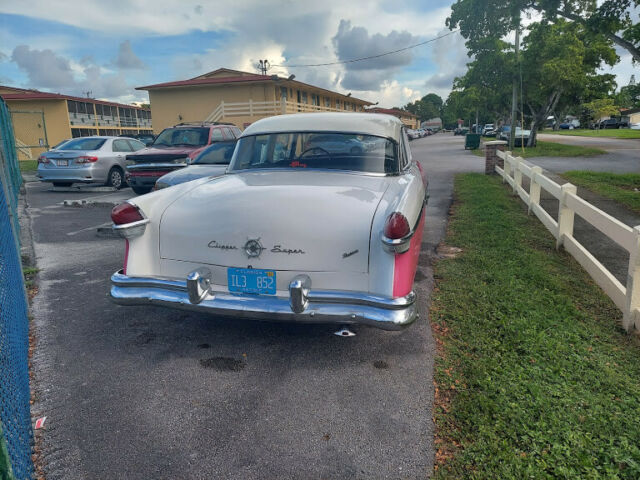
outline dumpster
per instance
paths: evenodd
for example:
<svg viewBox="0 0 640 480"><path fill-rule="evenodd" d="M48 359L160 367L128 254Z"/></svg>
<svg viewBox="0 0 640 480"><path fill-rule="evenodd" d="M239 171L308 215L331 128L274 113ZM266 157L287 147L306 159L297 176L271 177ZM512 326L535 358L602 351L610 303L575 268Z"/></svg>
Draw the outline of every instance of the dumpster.
<svg viewBox="0 0 640 480"><path fill-rule="evenodd" d="M479 148L480 144L480 142L481 134L471 133L467 133L465 136L465 149L475 149Z"/></svg>

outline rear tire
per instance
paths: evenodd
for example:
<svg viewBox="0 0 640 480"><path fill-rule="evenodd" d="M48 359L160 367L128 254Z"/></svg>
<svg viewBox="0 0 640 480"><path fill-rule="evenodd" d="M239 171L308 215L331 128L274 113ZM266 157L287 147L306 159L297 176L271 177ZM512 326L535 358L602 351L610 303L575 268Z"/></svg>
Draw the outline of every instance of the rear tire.
<svg viewBox="0 0 640 480"><path fill-rule="evenodd" d="M53 186L56 187L69 187L71 186L73 182L53 182Z"/></svg>
<svg viewBox="0 0 640 480"><path fill-rule="evenodd" d="M131 186L132 189L134 193L135 193L138 195L142 195L150 192L152 189L151 187L147 187Z"/></svg>
<svg viewBox="0 0 640 480"><path fill-rule="evenodd" d="M122 171L119 167L112 167L108 174L108 179L106 185L115 188L117 191L127 185L124 179L124 175Z"/></svg>

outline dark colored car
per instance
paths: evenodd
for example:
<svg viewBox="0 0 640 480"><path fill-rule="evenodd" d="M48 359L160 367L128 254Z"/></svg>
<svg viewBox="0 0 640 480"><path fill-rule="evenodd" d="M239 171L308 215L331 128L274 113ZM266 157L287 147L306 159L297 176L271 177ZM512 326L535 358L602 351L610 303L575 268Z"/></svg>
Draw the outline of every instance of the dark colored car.
<svg viewBox="0 0 640 480"><path fill-rule="evenodd" d="M209 146L198 155L189 166L169 173L158 179L155 186L155 190L164 188L204 177L214 177L224 175L233 155L237 141L232 141L218 142Z"/></svg>
<svg viewBox="0 0 640 480"><path fill-rule="evenodd" d="M122 137L133 138L138 140L145 144L146 146L150 146L153 142L155 140L155 136L151 134L143 134L145 133L137 134L129 134L125 133L118 136Z"/></svg>
<svg viewBox="0 0 640 480"><path fill-rule="evenodd" d="M181 124L164 129L156 138L152 145L132 155L127 155L127 159L130 163L127 167L126 180L136 194L142 194L150 192L158 179L169 172L182 168L190 164L199 153L209 145L218 142L235 140L240 137L241 133L240 129L231 123L198 123L196 124Z"/></svg>
<svg viewBox="0 0 640 480"><path fill-rule="evenodd" d="M619 119L613 118L609 118L611 119L604 120L599 123L599 129L613 129L628 128L629 126L628 122L623 121Z"/></svg>
<svg viewBox="0 0 640 480"><path fill-rule="evenodd" d="M466 135L467 132L468 134L468 128L464 127L459 127L454 130L454 136L461 135Z"/></svg>

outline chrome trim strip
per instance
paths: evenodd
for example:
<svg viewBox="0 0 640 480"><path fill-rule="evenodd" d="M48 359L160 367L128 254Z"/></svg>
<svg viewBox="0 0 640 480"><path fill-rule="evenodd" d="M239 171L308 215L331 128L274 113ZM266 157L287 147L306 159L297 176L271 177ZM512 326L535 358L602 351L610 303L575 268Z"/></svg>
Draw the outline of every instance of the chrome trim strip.
<svg viewBox="0 0 640 480"><path fill-rule="evenodd" d="M150 219L144 217L144 219L126 224L118 225L113 224L112 229L115 233L123 238L131 238L142 235L146 229L146 225L150 222Z"/></svg>
<svg viewBox="0 0 640 480"><path fill-rule="evenodd" d="M170 168L176 169L182 167L188 166L188 163L160 163L146 162L144 163L134 164L126 166L126 169L131 172L135 171L156 170Z"/></svg>
<svg viewBox="0 0 640 480"><path fill-rule="evenodd" d="M398 330L413 323L418 317L415 293L396 299L356 292L324 291L315 291L307 290L307 285L304 278L294 279L290 286L290 297L286 298L273 296L243 295L206 291L198 303L191 303L186 281L152 278L127 277L120 271L112 275L111 299L116 303L123 305L156 305L220 315L251 319L308 323L360 324L387 330ZM296 300L296 293L300 294Z"/></svg>

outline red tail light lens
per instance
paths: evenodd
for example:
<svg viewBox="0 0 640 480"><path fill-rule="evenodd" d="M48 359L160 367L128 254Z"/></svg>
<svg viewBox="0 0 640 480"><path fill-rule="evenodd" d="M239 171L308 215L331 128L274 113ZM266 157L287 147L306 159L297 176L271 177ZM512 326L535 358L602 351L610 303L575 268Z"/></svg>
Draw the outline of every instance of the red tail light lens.
<svg viewBox="0 0 640 480"><path fill-rule="evenodd" d="M393 212L388 218L385 224L384 229L384 233L385 237L393 240L402 238L406 236L410 233L410 227L408 221L404 215L398 212Z"/></svg>
<svg viewBox="0 0 640 480"><path fill-rule="evenodd" d="M92 156L80 156L75 159L76 163L80 164L89 163L94 163L98 161L98 157Z"/></svg>
<svg viewBox="0 0 640 480"><path fill-rule="evenodd" d="M47 164L50 162L48 158L43 155L40 155L37 160L39 164Z"/></svg>
<svg viewBox="0 0 640 480"><path fill-rule="evenodd" d="M143 216L142 215L137 207L129 203L126 202L116 206L112 209L111 216L113 222L117 225L121 225L143 220Z"/></svg>

